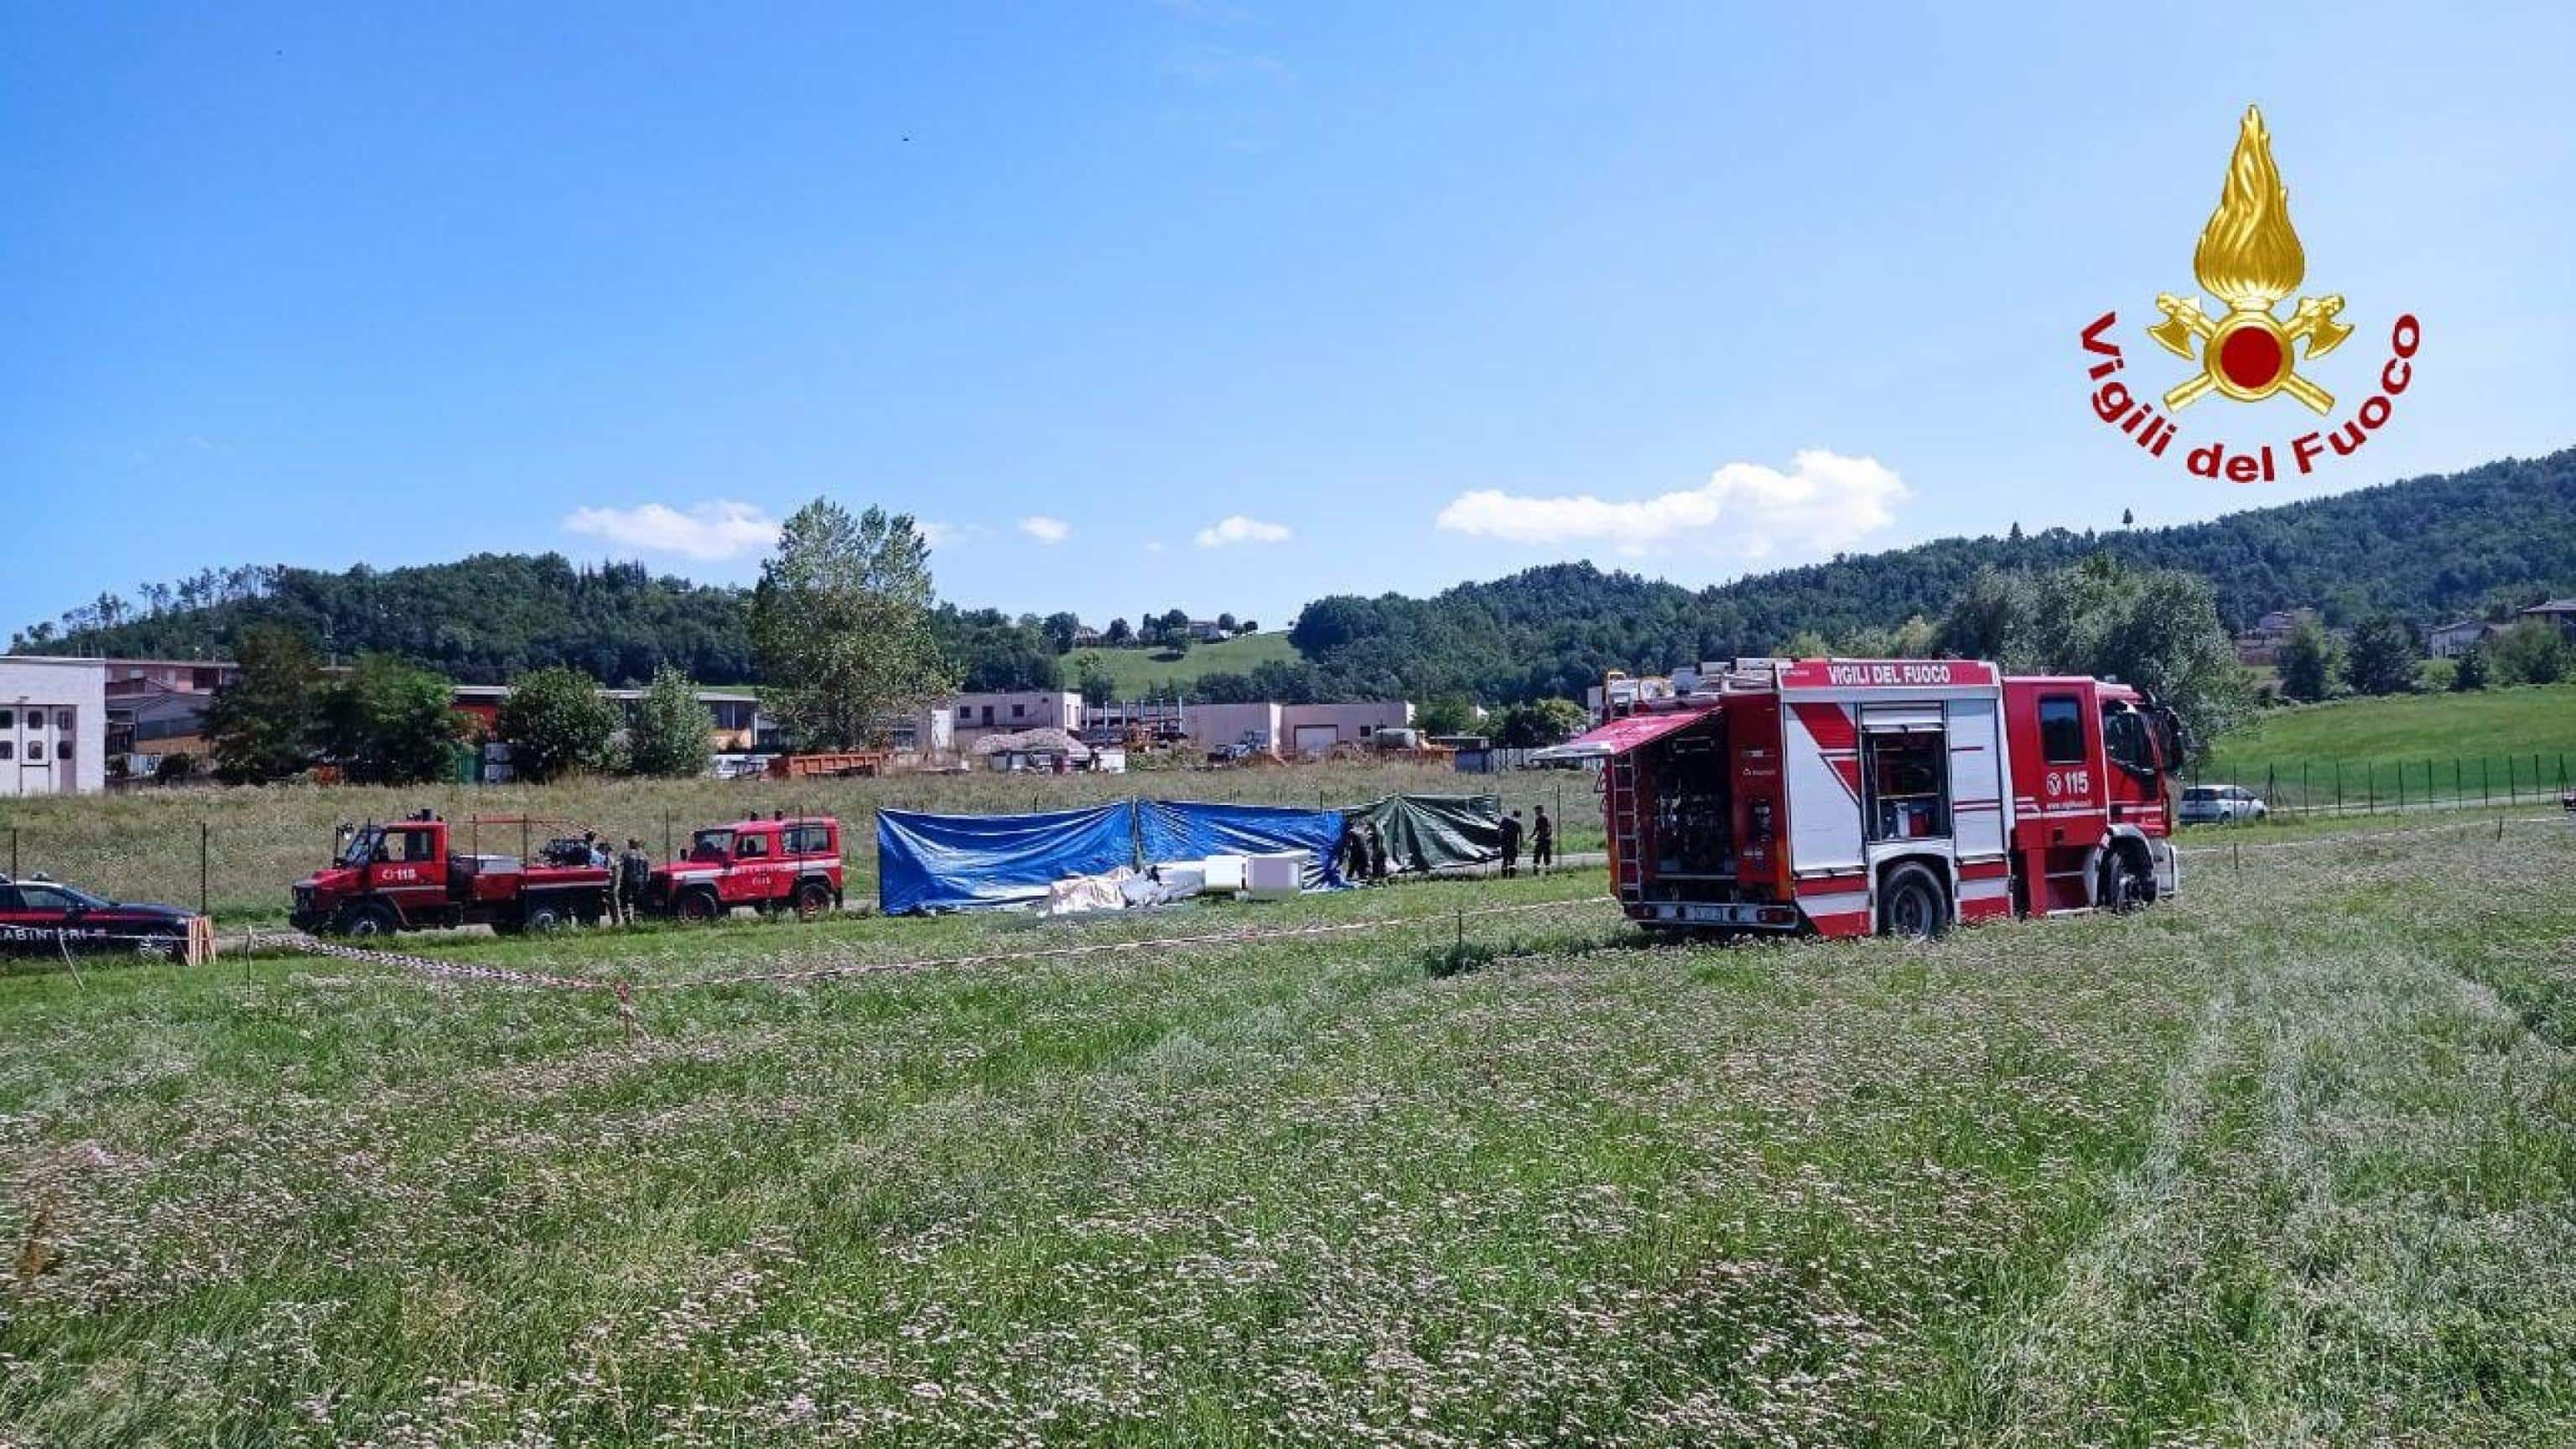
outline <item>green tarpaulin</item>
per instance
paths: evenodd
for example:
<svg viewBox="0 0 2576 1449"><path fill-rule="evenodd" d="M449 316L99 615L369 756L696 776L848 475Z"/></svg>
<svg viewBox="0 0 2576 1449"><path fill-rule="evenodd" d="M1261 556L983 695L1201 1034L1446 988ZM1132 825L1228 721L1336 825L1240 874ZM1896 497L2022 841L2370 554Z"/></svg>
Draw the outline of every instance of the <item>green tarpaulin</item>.
<svg viewBox="0 0 2576 1449"><path fill-rule="evenodd" d="M1498 795L1393 795L1346 812L1354 826L1363 821L1373 823L1386 840L1389 871L1423 871L1470 865L1500 858L1502 805Z"/></svg>

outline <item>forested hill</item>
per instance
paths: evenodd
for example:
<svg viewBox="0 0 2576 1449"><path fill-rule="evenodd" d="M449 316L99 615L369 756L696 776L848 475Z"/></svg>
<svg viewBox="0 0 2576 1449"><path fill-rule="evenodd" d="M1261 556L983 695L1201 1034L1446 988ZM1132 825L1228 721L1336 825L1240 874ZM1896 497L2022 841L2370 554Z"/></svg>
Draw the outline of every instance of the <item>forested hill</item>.
<svg viewBox="0 0 2576 1449"><path fill-rule="evenodd" d="M1396 687L1417 698L1451 689L1501 701L1579 692L1608 668L1649 669L1773 650L1802 629L1837 637L1921 615L1937 621L1977 569L2052 570L2099 551L2139 564L2192 571L2212 581L2224 621L2237 628L2270 609L2315 604L2337 623L2386 609L2429 625L2576 591L2576 449L2535 459L2513 460L2169 528L1952 539L1742 579L1696 591L1581 564L1546 566L1493 582L1463 585L1429 598L1331 596L1307 606L1292 638L1338 691L1371 693Z"/></svg>
<svg viewBox="0 0 2576 1449"><path fill-rule="evenodd" d="M478 554L457 562L379 571L362 565L342 574L287 567L210 571L165 589L151 589L141 606L109 597L70 612L63 623L22 631L12 648L122 657L206 658L227 653L241 628L255 622L284 622L338 655L382 651L426 663L465 683L499 683L532 668L568 663L610 683L645 681L663 661L676 664L704 684L740 683L752 679L747 592L651 575L638 564L579 569L558 553L539 555Z"/></svg>
<svg viewBox="0 0 2576 1449"><path fill-rule="evenodd" d="M2576 591L2576 449L2167 528L1938 541L1694 590L1580 564L1549 566L1423 598L1331 596L1307 606L1293 636L1306 661L1239 684L1282 695L1329 697L1470 693L1494 702L1580 692L1609 667L1659 669L1691 660L1771 651L1803 629L1838 638L1919 615L1937 619L1979 567L2052 570L2095 552L2207 576L2231 627L2273 608L2317 604L2338 622L2389 609L2425 625ZM747 592L651 575L637 564L580 569L559 555L481 555L451 564L336 574L295 568L232 569L150 589L140 604L107 597L18 635L13 649L123 656L202 657L224 653L246 623L282 620L341 655L372 649L404 655L468 682L499 682L536 665L572 664L608 682L642 681L666 661L711 685L751 680ZM1040 631L986 612L943 611L941 625L972 679L993 688L1055 674Z"/></svg>

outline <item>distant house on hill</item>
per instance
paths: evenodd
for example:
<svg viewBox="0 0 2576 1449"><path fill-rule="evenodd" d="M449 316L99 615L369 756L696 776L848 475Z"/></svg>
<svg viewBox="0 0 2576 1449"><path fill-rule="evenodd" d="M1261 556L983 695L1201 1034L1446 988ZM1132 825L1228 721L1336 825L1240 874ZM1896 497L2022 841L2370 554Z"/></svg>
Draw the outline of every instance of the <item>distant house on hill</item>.
<svg viewBox="0 0 2576 1449"><path fill-rule="evenodd" d="M2525 619L2543 619L2553 624L2565 635L2576 639L2576 597L2554 599L2519 611L2518 617Z"/></svg>
<svg viewBox="0 0 2576 1449"><path fill-rule="evenodd" d="M2277 663L2280 649L2303 623L2315 621L2318 617L2316 609L2303 607L2298 609L2269 611L2258 617L2251 627L2235 637L2234 646L2239 661L2249 666L2269 666Z"/></svg>
<svg viewBox="0 0 2576 1449"><path fill-rule="evenodd" d="M2482 620L2468 619L2440 626L2426 633L2427 654L2436 658L2455 658L2496 631L2497 627Z"/></svg>
<svg viewBox="0 0 2576 1449"><path fill-rule="evenodd" d="M1218 642L1228 638L1230 633L1216 621L1192 619L1187 626L1188 635L1194 642Z"/></svg>

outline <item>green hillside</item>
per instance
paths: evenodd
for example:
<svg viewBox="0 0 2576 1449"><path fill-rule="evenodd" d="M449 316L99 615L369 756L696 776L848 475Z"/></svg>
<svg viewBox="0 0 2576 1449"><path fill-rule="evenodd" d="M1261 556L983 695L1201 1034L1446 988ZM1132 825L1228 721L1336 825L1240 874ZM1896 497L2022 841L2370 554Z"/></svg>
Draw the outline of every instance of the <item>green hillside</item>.
<svg viewBox="0 0 2576 1449"><path fill-rule="evenodd" d="M1270 631L1192 647L1180 655L1160 648L1081 649L1064 656L1061 669L1068 688L1088 670L1104 671L1116 682L1121 698L1138 698L1178 690L1185 692L1204 675L1215 673L1247 675L1260 664L1294 664L1302 658L1285 631Z"/></svg>

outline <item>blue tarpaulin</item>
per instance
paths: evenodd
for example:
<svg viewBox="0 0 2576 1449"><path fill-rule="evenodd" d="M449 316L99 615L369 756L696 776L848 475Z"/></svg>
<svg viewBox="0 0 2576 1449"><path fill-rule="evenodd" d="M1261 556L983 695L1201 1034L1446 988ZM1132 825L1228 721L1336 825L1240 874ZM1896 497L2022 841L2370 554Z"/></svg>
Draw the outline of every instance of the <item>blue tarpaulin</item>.
<svg viewBox="0 0 2576 1449"><path fill-rule="evenodd" d="M885 810L878 813L879 907L886 914L1017 906L1045 899L1050 885L1067 877L1100 873L1135 864L1135 803L1126 801L1090 809L1009 816L957 816Z"/></svg>
<svg viewBox="0 0 2576 1449"><path fill-rule="evenodd" d="M1147 864L1200 859L1219 854L1263 854L1301 851L1311 857L1301 872L1304 889L1333 888L1343 884L1334 859L1345 819L1341 811L1193 802L1140 801L1137 806L1143 858Z"/></svg>

